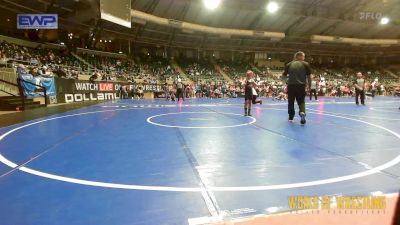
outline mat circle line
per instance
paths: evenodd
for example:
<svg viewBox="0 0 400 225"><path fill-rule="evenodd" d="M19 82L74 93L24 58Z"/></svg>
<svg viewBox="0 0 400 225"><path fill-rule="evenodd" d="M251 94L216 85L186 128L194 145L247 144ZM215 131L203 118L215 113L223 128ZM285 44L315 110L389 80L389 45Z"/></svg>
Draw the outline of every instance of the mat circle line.
<svg viewBox="0 0 400 225"><path fill-rule="evenodd" d="M227 113L221 112L176 112L178 113L173 113L159 114L149 117L145 120L149 123L153 125L164 127L174 128L193 129L213 129L230 128L239 127L248 125L252 124L256 122L256 119L253 117L244 117L247 118L251 118L251 121L246 123L238 124L234 125L216 126L185 126L173 125L169 125L153 122L152 119L159 117L171 115L188 114L215 114L232 115L239 116L243 118L242 114Z"/></svg>

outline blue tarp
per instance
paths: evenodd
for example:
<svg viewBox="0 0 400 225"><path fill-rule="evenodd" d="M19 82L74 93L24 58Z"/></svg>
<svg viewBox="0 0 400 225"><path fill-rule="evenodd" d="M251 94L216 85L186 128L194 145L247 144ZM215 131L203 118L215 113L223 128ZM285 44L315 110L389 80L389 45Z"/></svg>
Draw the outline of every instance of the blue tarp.
<svg viewBox="0 0 400 225"><path fill-rule="evenodd" d="M24 94L25 96L30 97L44 96L44 94L43 89L37 86L33 85L34 84L39 85L45 87L47 96L55 96L56 94L55 82L53 77L43 77L39 76L35 77L30 74L20 72L19 71L18 76L21 81L21 84L23 88ZM33 83L33 84L28 83L22 81L27 81Z"/></svg>

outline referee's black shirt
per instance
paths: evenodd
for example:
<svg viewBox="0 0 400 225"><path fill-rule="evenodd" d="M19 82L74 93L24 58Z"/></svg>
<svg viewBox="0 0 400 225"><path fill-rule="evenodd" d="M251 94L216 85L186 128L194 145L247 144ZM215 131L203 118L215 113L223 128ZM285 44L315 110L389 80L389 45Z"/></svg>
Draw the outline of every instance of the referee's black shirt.
<svg viewBox="0 0 400 225"><path fill-rule="evenodd" d="M284 71L283 76L285 76L289 75L288 81L288 85L297 85L301 84L302 85L306 85L307 79L310 81L311 69L310 65L307 62L303 61L294 60L287 64Z"/></svg>

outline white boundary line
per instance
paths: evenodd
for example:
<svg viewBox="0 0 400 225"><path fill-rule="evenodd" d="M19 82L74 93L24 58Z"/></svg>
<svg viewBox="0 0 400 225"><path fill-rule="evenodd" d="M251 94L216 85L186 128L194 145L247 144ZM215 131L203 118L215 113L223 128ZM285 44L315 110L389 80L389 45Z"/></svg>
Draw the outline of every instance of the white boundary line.
<svg viewBox="0 0 400 225"><path fill-rule="evenodd" d="M400 110L397 108L393 108L392 107L393 111L380 109L377 109L373 107L369 108L370 110L379 112L392 113L400 114Z"/></svg>
<svg viewBox="0 0 400 225"><path fill-rule="evenodd" d="M296 188L307 187L340 182L359 178L378 173L381 171L396 165L400 163L400 154L397 157L381 165L362 172L352 174L333 178L312 181L295 183L280 184L276 185L254 186L226 187L214 187L210 186L208 187L210 191L219 191L223 192L240 191L259 191ZM46 178L72 183L84 185L111 188L136 190L157 191L188 192L200 192L203 190L199 187L182 187L160 186L150 186L126 184L111 183L94 181L79 179L51 174L31 169L27 167L21 166L19 170L38 176ZM31 123L17 127L5 133L0 136L0 142L7 136L20 129L44 122L62 118L98 113L111 111L130 110L128 109L118 109L114 110L108 110L91 112L74 114L51 118ZM382 126L355 119L336 115L308 112L314 114L318 114L355 121L369 125L386 131L400 139L400 134L393 131ZM0 161L11 168L17 168L17 164L9 160L0 154Z"/></svg>
<svg viewBox="0 0 400 225"><path fill-rule="evenodd" d="M243 117L243 115L239 114L230 113L216 112L178 112L176 113L172 113L160 114L149 117L148 117L146 121L151 124L158 126L173 128L195 129L215 129L228 128L239 127L248 125L252 124L256 122L256 119L253 117L246 117L244 118L251 118L251 122L239 124L235 125L217 126L204 126L206 127L198 126L186 126L170 125L162 124L151 121L153 118L170 115L185 114L216 114L233 115Z"/></svg>
<svg viewBox="0 0 400 225"><path fill-rule="evenodd" d="M307 107L307 110L314 111L314 112L330 114L335 115L349 116L353 117L366 118L374 119L385 120L396 121L400 121L400 119L395 119L383 117L367 116L355 115L340 113L333 112L322 110L318 110L312 109Z"/></svg>

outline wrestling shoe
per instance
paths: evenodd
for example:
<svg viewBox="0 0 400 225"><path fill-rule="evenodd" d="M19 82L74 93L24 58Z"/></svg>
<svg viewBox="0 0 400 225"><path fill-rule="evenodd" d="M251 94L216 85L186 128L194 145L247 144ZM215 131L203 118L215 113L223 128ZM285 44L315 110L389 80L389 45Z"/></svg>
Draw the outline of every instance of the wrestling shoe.
<svg viewBox="0 0 400 225"><path fill-rule="evenodd" d="M300 112L300 114L301 120L300 122L303 126L306 122L305 116L306 118L306 116L304 112Z"/></svg>

